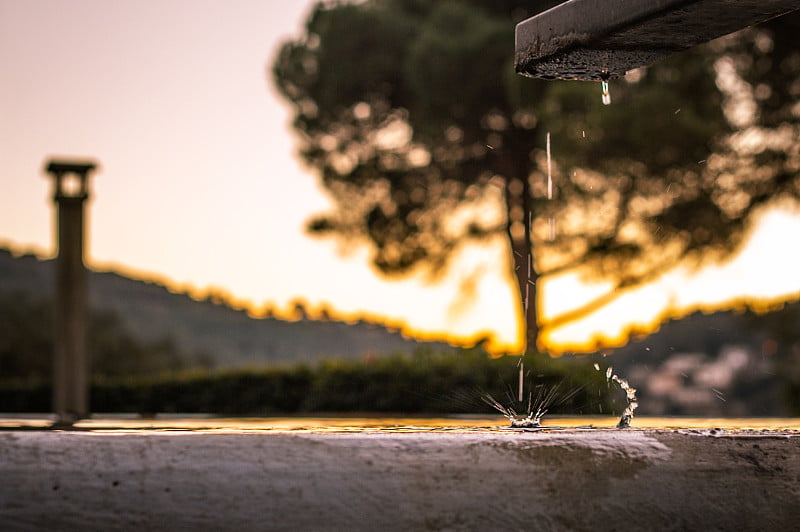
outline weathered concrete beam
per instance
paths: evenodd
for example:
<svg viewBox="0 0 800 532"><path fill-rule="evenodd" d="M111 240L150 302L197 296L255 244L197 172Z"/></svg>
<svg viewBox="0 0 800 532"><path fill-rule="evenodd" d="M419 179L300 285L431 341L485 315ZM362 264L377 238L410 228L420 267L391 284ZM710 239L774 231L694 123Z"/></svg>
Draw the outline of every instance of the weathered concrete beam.
<svg viewBox="0 0 800 532"><path fill-rule="evenodd" d="M596 430L555 432L383 433L338 434L158 432L88 432L0 431L0 521L4 530L335 530L792 530L800 520L800 438L797 434L737 435L672 431Z"/></svg>
<svg viewBox="0 0 800 532"><path fill-rule="evenodd" d="M515 60L517 73L537 78L595 80L616 78L635 68L650 64L672 54L754 24L800 9L800 0L571 0L517 24L516 32Z"/></svg>

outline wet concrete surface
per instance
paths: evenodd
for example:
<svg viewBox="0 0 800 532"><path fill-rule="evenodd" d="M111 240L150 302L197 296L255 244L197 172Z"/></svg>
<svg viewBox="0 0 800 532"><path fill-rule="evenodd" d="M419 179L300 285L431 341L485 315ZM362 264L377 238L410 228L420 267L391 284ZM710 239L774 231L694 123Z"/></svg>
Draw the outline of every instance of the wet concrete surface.
<svg viewBox="0 0 800 532"><path fill-rule="evenodd" d="M797 0L574 0L562 4L520 23L516 28L515 61L517 73L548 79L569 79L596 80L616 78L635 68L647 65L693 46L798 9L800 4Z"/></svg>
<svg viewBox="0 0 800 532"><path fill-rule="evenodd" d="M0 432L0 524L3 530L417 530L791 530L800 522L800 434L795 430L647 429L568 428L531 431L454 424L441 430L408 428L323 431L291 427L273 431L102 427L58 431L8 426Z"/></svg>

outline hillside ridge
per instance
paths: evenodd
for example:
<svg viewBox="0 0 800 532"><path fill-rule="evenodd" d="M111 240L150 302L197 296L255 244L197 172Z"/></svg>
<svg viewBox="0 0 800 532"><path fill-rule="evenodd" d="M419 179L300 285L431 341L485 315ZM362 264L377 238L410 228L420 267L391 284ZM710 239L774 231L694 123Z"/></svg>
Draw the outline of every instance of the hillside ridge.
<svg viewBox="0 0 800 532"><path fill-rule="evenodd" d="M143 341L155 341L168 336L184 351L211 356L216 367L241 367L277 363L311 362L325 358L360 359L372 356L412 351L422 346L439 350L453 348L444 342L426 342L407 337L381 324L363 320L354 323L332 320L315 320L304 317L296 322L273 317L255 318L215 297L199 301L184 293L175 293L156 281L133 279L113 271L96 271L89 269L89 296L91 308L117 313L133 336ZM17 292L48 300L54 292L53 260L39 258L30 254L15 256L10 250L0 248L0 292Z"/></svg>

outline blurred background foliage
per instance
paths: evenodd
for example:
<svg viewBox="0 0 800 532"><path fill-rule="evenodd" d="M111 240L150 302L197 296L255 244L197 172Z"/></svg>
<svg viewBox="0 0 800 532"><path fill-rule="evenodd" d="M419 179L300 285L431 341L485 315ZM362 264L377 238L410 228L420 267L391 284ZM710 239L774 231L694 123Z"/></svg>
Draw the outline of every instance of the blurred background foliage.
<svg viewBox="0 0 800 532"><path fill-rule="evenodd" d="M112 310L92 310L90 315L88 352L91 358L91 408L92 412L175 413L209 413L229 415L268 415L331 412L433 413L490 413L494 411L480 398L486 394L505 400L515 396L518 379L518 357L491 358L480 346L469 349L443 348L437 343L401 353L377 353L352 360L328 358L309 363L260 364L234 368L225 357L184 351L167 335L154 341L143 341L131 334L118 314ZM53 304L49 298L38 298L24 292L0 292L0 412L48 412L51 407L51 391L53 340ZM553 413L609 413L614 409L615 392L588 360L563 359L530 361L526 370L526 386L559 387ZM326 323L307 322L306 331L312 333L315 326L324 334ZM201 314L210 310L204 301L196 301L193 312ZM134 298L137 284L131 283L130 294Z"/></svg>
<svg viewBox="0 0 800 532"><path fill-rule="evenodd" d="M311 233L336 236L340 241L370 246L373 264L388 275L422 268L434 274L445 269L455 248L476 240L499 237L508 242L509 272L516 272L521 298L535 299L538 278L576 267L586 278L612 280L611 296L621 288L644 284L679 264L697 266L729 257L741 243L751 216L769 203L796 199L800 191L797 96L800 92L800 54L795 45L799 17L788 16L739 32L641 69L611 83L612 106L601 105L599 83L525 79L513 72L514 24L560 2L443 0L439 1L373 0L356 3L320 3L308 18L303 35L284 44L271 67L274 81L294 109L294 126L299 134L300 154L318 174L334 201L334 209L309 221ZM534 347L539 327L556 326L597 308L592 304L546 324L537 319L535 304L527 305L528 345ZM548 197L545 149L547 136L553 140L553 198ZM527 267L532 252L535 268Z"/></svg>
<svg viewBox="0 0 800 532"><path fill-rule="evenodd" d="M515 404L518 378L517 357L493 359L479 348L453 352L438 352L421 349L412 354L396 354L364 361L329 360L313 365L296 365L211 371L199 369L148 376L102 377L95 373L90 393L92 412L128 412L152 415L159 413L208 413L222 415L275 415L321 413L457 414L498 414L482 398L489 394L507 405ZM624 395L608 384L603 373L596 371L589 360L532 361L526 369L527 390L556 388L555 400L548 410L552 414L611 414L621 412L625 407ZM0 411L29 412L47 412L50 408L51 390L47 380L17 380L0 381ZM518 405L520 413L526 408Z"/></svg>
<svg viewBox="0 0 800 532"><path fill-rule="evenodd" d="M233 365L225 355L184 350L168 337L146 342L131 334L113 310L92 312L90 352L92 363L91 407L93 412L172 413L212 413L230 415L269 415L360 412L409 413L493 413L482 399L488 393L506 406L515 405L519 356L492 358L478 346L470 349L444 348L436 343L393 352L365 354L357 358L306 358L310 362L278 363L255 362L249 366ZM606 358L606 351L580 357L566 356L556 359L538 356L525 356L525 390L557 388L557 402L550 412L566 414L619 414L624 408L624 394L604 377L608 365L638 388L639 414L714 416L775 416L800 415L800 342L796 325L800 316L800 302L767 314L735 313L698 314L663 325L659 332L636 339ZM52 335L52 301L0 291L0 412L47 412L51 409ZM313 335L315 326L325 328L326 322L306 321L304 332ZM224 310L198 301L194 313Z"/></svg>
<svg viewBox="0 0 800 532"><path fill-rule="evenodd" d="M350 324L305 319L295 322L248 318L224 303L193 300L140 281L115 276L113 285L124 292L128 315L102 303L107 283L90 282L99 305L91 312L92 410L98 412L200 412L236 415L283 414L338 411L443 413L452 412L489 413L480 396L488 392L508 406L518 379L518 357L490 358L481 348L459 349L436 343L400 342L390 332L362 322ZM641 414L659 415L750 416L800 415L800 336L797 332L800 302L765 314L728 312L709 315L697 314L662 325L660 331L640 337L621 349L579 357L526 357L526 391L539 386L560 386L557 396L562 398L579 388L580 396L554 410L563 413L620 413L623 395L603 378L609 364L637 388ZM50 408L50 377L52 369L52 301L42 293L0 289L0 412L47 412ZM10 279L37 278L36 272L49 263L25 257L13 258L0 256L0 267ZM183 327L194 332L198 327L217 340L213 349L196 350L196 345L169 335ZM165 325L145 338L129 326L138 315L156 314ZM273 358L247 355L262 337L278 346ZM366 338L369 349L361 350L348 339L353 335ZM334 354L349 348L347 359ZM327 350L318 351L321 342L329 345ZM241 356L232 357L230 353L242 349ZM256 339L242 344L242 338Z"/></svg>

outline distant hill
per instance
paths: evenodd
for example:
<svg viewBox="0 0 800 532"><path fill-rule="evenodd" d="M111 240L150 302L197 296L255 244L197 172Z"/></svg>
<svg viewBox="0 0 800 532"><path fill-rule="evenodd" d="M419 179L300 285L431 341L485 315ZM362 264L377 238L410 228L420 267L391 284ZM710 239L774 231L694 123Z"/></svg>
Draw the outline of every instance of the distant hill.
<svg viewBox="0 0 800 532"><path fill-rule="evenodd" d="M275 363L310 362L326 358L359 359L369 356L412 351L423 345L439 350L453 348L444 343L415 341L376 323L360 322L351 324L337 321L321 321L306 319L289 321L273 318L256 319L221 302L208 300L198 301L185 294L174 294L161 284L132 279L113 272L89 271L89 304L93 309L112 311L118 315L131 335L143 341L152 342L168 337L172 339L182 351L209 356L216 367L242 367ZM51 298L54 291L53 261L39 259L32 255L15 256L7 249L0 249L0 292L21 292L37 298Z"/></svg>

